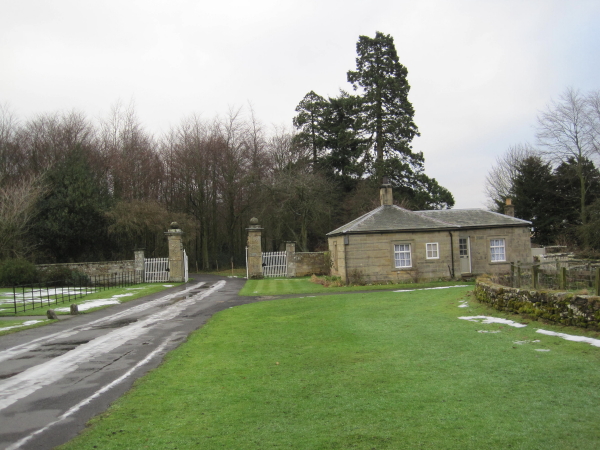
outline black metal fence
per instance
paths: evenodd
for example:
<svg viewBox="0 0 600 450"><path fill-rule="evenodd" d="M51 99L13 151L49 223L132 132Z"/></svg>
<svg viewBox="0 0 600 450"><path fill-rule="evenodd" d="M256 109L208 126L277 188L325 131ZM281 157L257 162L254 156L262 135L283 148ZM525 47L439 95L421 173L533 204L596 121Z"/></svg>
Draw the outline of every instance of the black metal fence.
<svg viewBox="0 0 600 450"><path fill-rule="evenodd" d="M536 263L511 263L511 268L509 274L497 275L494 281L503 286L528 289L541 289L571 291L583 291L587 290L589 295L600 296L600 262L595 262L572 260L561 260L559 261L548 261Z"/></svg>
<svg viewBox="0 0 600 450"><path fill-rule="evenodd" d="M143 283L143 271L131 271L125 272L92 276L85 275L73 277L67 280L53 281L48 281L41 283L34 283L23 285L13 287L14 314L46 306L69 302L90 294L102 291L110 288L130 286L136 284Z"/></svg>

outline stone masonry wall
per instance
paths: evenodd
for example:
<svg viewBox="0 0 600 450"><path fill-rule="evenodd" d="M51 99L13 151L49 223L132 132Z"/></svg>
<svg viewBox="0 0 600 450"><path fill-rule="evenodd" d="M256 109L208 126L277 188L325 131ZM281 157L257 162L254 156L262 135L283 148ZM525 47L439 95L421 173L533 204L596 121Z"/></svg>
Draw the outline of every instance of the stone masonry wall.
<svg viewBox="0 0 600 450"><path fill-rule="evenodd" d="M125 272L134 271L135 269L135 260L127 260L123 261L101 262L72 263L36 265L41 270L49 269L53 267L66 267L72 270L76 270L86 274L89 276L93 276Z"/></svg>
<svg viewBox="0 0 600 450"><path fill-rule="evenodd" d="M561 324L596 329L600 329L600 297L584 295L577 295L572 293L522 289L505 287L493 283L486 278L481 278L476 281L475 294L479 301L486 303L499 310L523 314Z"/></svg>
<svg viewBox="0 0 600 450"><path fill-rule="evenodd" d="M353 234L345 236L329 237L329 248L332 260L332 275L340 276L343 281L354 272L360 272L364 280L370 282L385 281L410 282L451 278L454 267L454 277L461 277L460 267L459 238L466 238L470 239L471 270L473 274L498 274L510 271L510 261L530 262L531 258L529 230L525 227L452 231L452 238L448 231L438 231L391 233ZM411 244L412 268L396 268L394 261L394 244ZM490 239L505 238L506 246L506 262L491 262ZM439 259L426 259L426 243L438 243ZM344 237L349 240L344 244Z"/></svg>
<svg viewBox="0 0 600 450"><path fill-rule="evenodd" d="M330 258L328 252L300 252L294 254L294 261L296 269L296 277L308 276L313 274L318 275L329 274L329 262Z"/></svg>

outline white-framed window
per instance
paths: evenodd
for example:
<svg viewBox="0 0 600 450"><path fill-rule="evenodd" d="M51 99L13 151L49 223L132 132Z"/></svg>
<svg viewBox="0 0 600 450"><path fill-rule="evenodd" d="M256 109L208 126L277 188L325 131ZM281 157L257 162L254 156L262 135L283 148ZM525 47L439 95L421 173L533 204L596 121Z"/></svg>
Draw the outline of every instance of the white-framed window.
<svg viewBox="0 0 600 450"><path fill-rule="evenodd" d="M403 268L412 267L411 254L411 244L394 244L394 250L395 268Z"/></svg>
<svg viewBox="0 0 600 450"><path fill-rule="evenodd" d="M426 243L426 259L439 259L439 256L438 243Z"/></svg>
<svg viewBox="0 0 600 450"><path fill-rule="evenodd" d="M491 262L497 262L506 261L505 246L505 239L490 239L490 246Z"/></svg>
<svg viewBox="0 0 600 450"><path fill-rule="evenodd" d="M465 257L469 256L468 253L468 240L465 238L460 238L459 241L459 256L465 256Z"/></svg>

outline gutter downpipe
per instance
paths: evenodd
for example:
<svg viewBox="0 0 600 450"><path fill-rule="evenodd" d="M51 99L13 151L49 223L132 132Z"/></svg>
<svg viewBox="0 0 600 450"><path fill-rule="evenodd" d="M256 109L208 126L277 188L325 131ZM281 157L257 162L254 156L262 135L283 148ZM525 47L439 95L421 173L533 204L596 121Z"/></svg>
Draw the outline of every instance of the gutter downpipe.
<svg viewBox="0 0 600 450"><path fill-rule="evenodd" d="M450 238L451 244L451 265L452 263L451 275L454 280L455 277L455 268L454 261L453 242L453 236L451 231L449 231Z"/></svg>
<svg viewBox="0 0 600 450"><path fill-rule="evenodd" d="M344 248L344 257L345 277L345 284L347 285L349 284L349 280L347 266L347 250L349 243L349 237L346 233L343 238Z"/></svg>

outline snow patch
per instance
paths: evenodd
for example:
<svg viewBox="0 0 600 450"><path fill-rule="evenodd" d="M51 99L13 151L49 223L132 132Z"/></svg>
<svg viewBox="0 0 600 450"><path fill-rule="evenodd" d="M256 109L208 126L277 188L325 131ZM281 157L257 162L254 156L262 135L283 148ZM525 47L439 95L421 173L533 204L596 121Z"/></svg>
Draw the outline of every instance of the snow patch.
<svg viewBox="0 0 600 450"><path fill-rule="evenodd" d="M499 330L492 331L484 330L477 330L478 333L489 333L491 334L498 333L502 332Z"/></svg>
<svg viewBox="0 0 600 450"><path fill-rule="evenodd" d="M535 351L542 352L550 352L550 350L548 349L535 349Z"/></svg>
<svg viewBox="0 0 600 450"><path fill-rule="evenodd" d="M521 345L531 343L538 343L541 341L539 340L524 340L520 341L513 341L514 344Z"/></svg>
<svg viewBox="0 0 600 450"><path fill-rule="evenodd" d="M6 330L18 328L31 325L38 323L40 323L45 321L47 320L29 320L17 325L16 325L5 327L0 326L0 331L4 331Z"/></svg>
<svg viewBox="0 0 600 450"><path fill-rule="evenodd" d="M518 328L526 327L528 325L518 323L511 320L499 318L488 316L461 316L463 317L458 317L459 319L486 324L498 323L507 325Z"/></svg>
<svg viewBox="0 0 600 450"><path fill-rule="evenodd" d="M446 289L464 287L468 287L468 285L457 285L453 286L435 287L428 288L412 289L396 290L392 292L409 292L425 290L435 290Z"/></svg>
<svg viewBox="0 0 600 450"><path fill-rule="evenodd" d="M554 336L562 338L571 341L588 343L593 346L600 347L600 340L598 339L590 338L582 336L571 335L563 333L554 332L541 329L539 329L535 332L550 336Z"/></svg>
<svg viewBox="0 0 600 450"><path fill-rule="evenodd" d="M175 285L163 285L163 287L172 287Z"/></svg>
<svg viewBox="0 0 600 450"><path fill-rule="evenodd" d="M120 304L120 300L112 298L114 299L100 299L83 302L77 305L79 311L83 311L98 307L107 305ZM60 307L55 309L55 311L60 312L70 312L70 307Z"/></svg>

